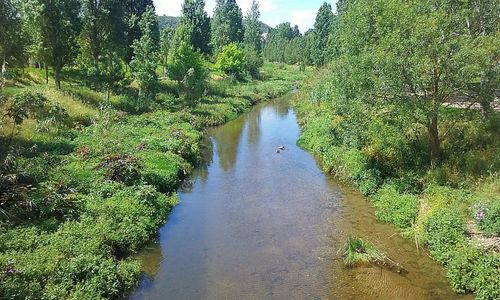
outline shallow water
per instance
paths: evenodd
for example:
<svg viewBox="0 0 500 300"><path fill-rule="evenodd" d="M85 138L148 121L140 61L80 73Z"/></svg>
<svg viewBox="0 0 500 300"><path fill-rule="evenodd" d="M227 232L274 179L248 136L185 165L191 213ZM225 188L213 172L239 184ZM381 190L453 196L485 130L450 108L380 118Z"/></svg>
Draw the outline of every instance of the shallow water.
<svg viewBox="0 0 500 300"><path fill-rule="evenodd" d="M300 132L295 115L285 98L257 106L251 112L228 124L207 131L205 165L197 169L191 181L186 183L180 193L181 202L174 210L165 226L160 230L159 239L140 255L144 273L139 287L130 299L458 299L464 297L453 293L447 283L443 269L430 259L425 251L418 251L413 242L401 238L394 228L376 221L371 207L360 194L340 184L321 172L315 158L295 145ZM391 258L401 263L409 272L403 275L377 267L345 268L337 253L347 235L353 232L374 243ZM276 148L283 144L287 150L276 154Z"/></svg>

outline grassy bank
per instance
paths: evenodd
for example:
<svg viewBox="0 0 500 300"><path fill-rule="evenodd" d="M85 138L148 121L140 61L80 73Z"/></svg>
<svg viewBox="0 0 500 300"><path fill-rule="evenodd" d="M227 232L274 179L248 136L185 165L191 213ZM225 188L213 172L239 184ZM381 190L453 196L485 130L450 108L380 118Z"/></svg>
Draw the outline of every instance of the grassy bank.
<svg viewBox="0 0 500 300"><path fill-rule="evenodd" d="M158 229L167 219L168 214L177 202L176 189L201 158L200 142L204 128L225 123L247 110L256 102L274 98L289 92L295 80L303 79L307 73L298 72L297 67L266 64L259 80L232 82L227 79L215 78L211 80L209 90L195 107L186 106L178 95L177 86L168 80L161 83L162 91L149 110L141 113L129 109L129 92L117 93L106 104L102 95L85 87L69 72L64 74L63 90L59 91L43 84L38 70L28 70L21 80L11 82L4 92L10 98L28 91L44 97L43 106L50 112L56 107L63 112L65 122L52 126L40 126L55 118L45 118L45 114L26 113L28 118L17 124L9 117L2 118L1 153L2 165L0 187L0 299L86 299L119 298L135 287L141 266L130 256L156 235ZM2 104L3 113L8 112L9 100ZM126 89L133 89L133 84Z"/></svg>
<svg viewBox="0 0 500 300"><path fill-rule="evenodd" d="M454 290L461 293L475 292L477 299L500 299L500 261L499 246L500 224L500 179L498 175L500 168L500 115L495 111L486 118L479 111L440 107L440 132L446 133L442 135L442 158L437 164L429 161L430 153L426 130L417 126L394 106L379 105L373 100L346 96L348 92L337 79L338 74L325 69L320 75L296 96L294 104L303 132L298 144L321 158L324 170L355 186L366 195L376 209L376 216L381 221L390 223L397 227L403 236L415 241L416 247L428 247L433 258L446 267L449 281Z"/></svg>

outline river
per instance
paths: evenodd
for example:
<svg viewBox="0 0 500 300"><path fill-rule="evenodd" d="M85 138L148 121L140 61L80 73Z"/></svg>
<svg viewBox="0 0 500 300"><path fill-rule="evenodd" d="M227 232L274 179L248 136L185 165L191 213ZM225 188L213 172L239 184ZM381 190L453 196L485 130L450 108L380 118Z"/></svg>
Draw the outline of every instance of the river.
<svg viewBox="0 0 500 300"><path fill-rule="evenodd" d="M130 298L134 299L458 299L471 297L454 294L448 285L443 269L430 259L426 251L417 250L413 242L402 238L392 226L376 222L373 209L359 193L324 174L313 156L296 146L300 131L294 112L285 98L256 106L250 112L223 126L207 130L205 137L205 163L196 170L180 191L180 203L174 210L165 226L160 230L158 241L152 244L139 256L144 272L138 288ZM408 270L408 274L401 274L377 267L345 268L340 258L339 249L348 234L356 234L372 242L394 260L398 261ZM284 144L285 150L277 153L275 148Z"/></svg>

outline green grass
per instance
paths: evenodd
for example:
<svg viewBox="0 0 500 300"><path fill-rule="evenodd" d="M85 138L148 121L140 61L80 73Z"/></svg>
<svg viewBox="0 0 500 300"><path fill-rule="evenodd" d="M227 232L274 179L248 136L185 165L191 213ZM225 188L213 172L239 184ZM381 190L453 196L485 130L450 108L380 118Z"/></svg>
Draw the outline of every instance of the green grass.
<svg viewBox="0 0 500 300"><path fill-rule="evenodd" d="M376 247L371 243L360 238L356 236L349 236L346 241L342 249L342 255L345 265L351 267L363 264L375 263L379 261L383 261L384 256L382 252L376 249Z"/></svg>

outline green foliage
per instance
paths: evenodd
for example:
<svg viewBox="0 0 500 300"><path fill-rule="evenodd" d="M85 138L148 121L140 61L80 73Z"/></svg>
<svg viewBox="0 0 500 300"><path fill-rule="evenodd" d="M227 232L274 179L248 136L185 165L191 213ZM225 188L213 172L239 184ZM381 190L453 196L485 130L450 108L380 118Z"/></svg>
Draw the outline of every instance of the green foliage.
<svg viewBox="0 0 500 300"><path fill-rule="evenodd" d="M205 90L206 85L206 81L208 77L208 72L204 64L203 59L199 53L195 51L186 43L182 42L178 47L172 48L169 56L168 71L169 77L178 82L182 88L182 92L188 101L188 105L194 105L199 98L201 97Z"/></svg>
<svg viewBox="0 0 500 300"><path fill-rule="evenodd" d="M245 48L244 51L244 57L246 70L252 77L253 78L259 78L260 73L260 69L263 65L264 63L263 59L259 53L255 50L251 48Z"/></svg>
<svg viewBox="0 0 500 300"><path fill-rule="evenodd" d="M500 284L500 257L496 254L492 254L473 246L464 246L455 250L453 257L448 264L447 275L454 289L458 292L464 293L476 291L476 295L477 299L497 299L500 295L498 288Z"/></svg>
<svg viewBox="0 0 500 300"><path fill-rule="evenodd" d="M261 52L262 48L262 36L261 38L262 33L259 21L260 15L259 7L259 3L255 0L253 0L250 8L245 19L244 30L244 45L245 49L251 49L259 53Z"/></svg>
<svg viewBox="0 0 500 300"><path fill-rule="evenodd" d="M156 70L158 59L158 45L155 41L155 36L157 35L158 23L153 7L149 7L143 15L139 23L142 34L142 37L134 42L133 46L134 52L134 56L131 65L135 77L139 85L139 95L136 106L136 110L140 111L148 109L150 102L155 100L158 87L158 80Z"/></svg>
<svg viewBox="0 0 500 300"><path fill-rule="evenodd" d="M243 20L242 13L235 0L218 0L215 7L214 14L211 21L211 45L216 55L221 51L223 47L232 43L239 43L243 42L244 35Z"/></svg>
<svg viewBox="0 0 500 300"><path fill-rule="evenodd" d="M465 219L463 214L459 209L449 208L433 212L426 220L424 223L425 237L426 244L429 248L433 256L438 262L445 263L452 257L454 249L464 242L465 223Z"/></svg>
<svg viewBox="0 0 500 300"><path fill-rule="evenodd" d="M182 16L180 22L180 26L184 26L190 28L186 39L193 48L194 50L207 55L210 53L210 44L211 36L210 19L208 15L205 11L205 0L185 0L182 7Z"/></svg>
<svg viewBox="0 0 500 300"><path fill-rule="evenodd" d="M34 19L38 34L41 38L40 47L40 52L43 60L54 68L54 75L56 88L60 89L61 85L61 71L64 66L72 62L77 54L77 38L81 25L80 13L81 3L77 0L60 0L54 1L50 0L36 0L37 5L40 9Z"/></svg>
<svg viewBox="0 0 500 300"><path fill-rule="evenodd" d="M419 202L417 196L408 194L400 194L393 185L386 184L374 195L373 199L376 210L376 216L379 220L393 224L402 229L408 229L414 225L418 211Z"/></svg>
<svg viewBox="0 0 500 300"><path fill-rule="evenodd" d="M327 61L328 57L328 50L327 45L329 36L331 33L334 20L334 16L331 5L325 2L320 8L317 14L315 22L314 27L316 42L316 46L312 54L315 65L320 66L324 65Z"/></svg>
<svg viewBox="0 0 500 300"><path fill-rule="evenodd" d="M383 253L377 250L373 244L360 238L356 236L349 236L346 242L343 247L342 254L345 264L350 267L355 266L361 264L365 264L374 262L379 261L383 259Z"/></svg>
<svg viewBox="0 0 500 300"><path fill-rule="evenodd" d="M245 55L241 49L235 43L231 43L231 44L224 46L220 52L217 57L216 68L221 71L228 75L231 75L235 76L240 77L245 68Z"/></svg>
<svg viewBox="0 0 500 300"><path fill-rule="evenodd" d="M497 201L492 201L488 203L479 203L473 206L473 216L479 227L483 231L487 234L490 235L500 236L500 202L497 197Z"/></svg>

